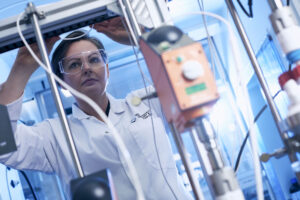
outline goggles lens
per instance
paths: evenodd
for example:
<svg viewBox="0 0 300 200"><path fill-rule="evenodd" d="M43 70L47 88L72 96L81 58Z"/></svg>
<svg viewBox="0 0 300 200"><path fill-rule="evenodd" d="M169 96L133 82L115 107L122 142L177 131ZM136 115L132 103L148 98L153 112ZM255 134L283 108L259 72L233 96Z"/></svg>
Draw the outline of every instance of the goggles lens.
<svg viewBox="0 0 300 200"><path fill-rule="evenodd" d="M60 70L61 73L70 74L75 74L81 72L83 68L84 64L85 64L92 68L99 68L104 67L107 63L107 57L105 52L102 48L98 50L92 51L82 52L78 54L66 57L65 57L59 62Z"/></svg>

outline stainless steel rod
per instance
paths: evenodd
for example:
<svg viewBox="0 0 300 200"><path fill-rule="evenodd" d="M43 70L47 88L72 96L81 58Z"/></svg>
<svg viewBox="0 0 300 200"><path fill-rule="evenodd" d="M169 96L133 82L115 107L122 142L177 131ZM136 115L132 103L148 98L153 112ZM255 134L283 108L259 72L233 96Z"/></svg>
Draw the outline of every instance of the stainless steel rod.
<svg viewBox="0 0 300 200"><path fill-rule="evenodd" d="M75 145L70 129L66 115L64 110L58 90L55 80L52 75L47 75L48 79L51 87L51 89L57 109L57 110L66 139L71 155L74 164L79 177L84 177L84 174L82 169L77 151ZM33 13L31 16L31 22L33 26L36 37L37 42L42 58L43 61L49 70L49 71L53 72L52 71L47 51L46 47L41 31L38 21L37 13ZM29 3L28 6L33 8L35 6L31 3Z"/></svg>
<svg viewBox="0 0 300 200"><path fill-rule="evenodd" d="M123 0L119 0L120 7L123 14L125 20L127 24L128 29L132 39L135 45L136 46L138 47L139 46L138 41L138 39L132 27L131 22L127 13L125 6L122 1Z"/></svg>
<svg viewBox="0 0 300 200"><path fill-rule="evenodd" d="M200 148L200 143L198 135L198 133L195 127L192 127L190 131L191 137L195 148L196 154L200 163L203 174L207 184L210 192L214 200L216 196L215 193L214 188L211 181L210 176L213 173L211 163L210 165L209 159L207 156L207 152L205 151L201 151Z"/></svg>
<svg viewBox="0 0 300 200"><path fill-rule="evenodd" d="M282 8L283 6L282 1L280 0L268 0L270 6L272 10L273 11L279 9L277 8Z"/></svg>
<svg viewBox="0 0 300 200"><path fill-rule="evenodd" d="M283 133L281 132L279 124L282 120L276 107L272 97L270 91L264 78L262 72L250 43L246 33L240 20L236 10L232 1L233 0L226 0L226 3L229 10L239 33L248 55L250 59L255 72L257 76L266 98L277 128L281 138L284 143L286 147L289 147L288 142L287 144L288 134L287 133ZM298 161L298 159L294 152L288 154L289 158L292 163ZM300 183L300 173L296 173L297 178ZM276 5L275 2L270 2L275 4L272 5L274 6L275 5L280 6L279 2L278 4L278 1Z"/></svg>
<svg viewBox="0 0 300 200"><path fill-rule="evenodd" d="M137 37L140 37L142 34L138 23L136 18L132 7L129 1L130 0L124 0L126 8L127 8L128 12L128 16L130 20L132 23L132 25L136 34L137 34Z"/></svg>
<svg viewBox="0 0 300 200"><path fill-rule="evenodd" d="M170 123L170 128L177 147L184 166L188 177L193 191L195 196L195 199L197 200L204 199L200 186L200 185L197 179L193 174L193 169L190 162L187 151L186 150L183 143L180 133L178 133L173 123Z"/></svg>
<svg viewBox="0 0 300 200"><path fill-rule="evenodd" d="M209 159L213 171L215 171L224 168L224 162L218 146L219 146L216 139L216 134L212 126L212 125L206 117L201 117L203 118L196 120L194 127L190 130L195 131L195 132L198 137L200 141L204 146L207 152L207 155Z"/></svg>
<svg viewBox="0 0 300 200"><path fill-rule="evenodd" d="M251 62L258 79L265 95L272 114L274 119L275 120L278 131L280 132L279 122L282 120L276 107L274 102L267 84L263 76L263 74L257 60L254 52L251 45L246 33L241 22L233 4L232 0L226 0L227 6L230 11L231 14L233 19L241 38Z"/></svg>

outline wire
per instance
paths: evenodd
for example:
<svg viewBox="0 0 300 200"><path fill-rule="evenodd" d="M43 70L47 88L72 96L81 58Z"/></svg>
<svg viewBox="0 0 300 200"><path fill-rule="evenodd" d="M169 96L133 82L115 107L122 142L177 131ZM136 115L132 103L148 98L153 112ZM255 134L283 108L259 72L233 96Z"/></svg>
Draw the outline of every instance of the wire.
<svg viewBox="0 0 300 200"><path fill-rule="evenodd" d="M156 134L154 126L154 122L153 117L151 104L149 98L147 98L149 109L151 119L152 133L153 138L154 142L156 155L158 159L160 169L162 173L164 179L167 184L173 195L176 200L178 199L165 174L164 170L163 170L160 156L158 152L158 147L156 138ZM131 37L129 37L131 45L133 49L136 59L137 64L143 80L143 84L145 89L146 95L149 96L149 92L147 89L146 83L145 81L147 76L144 73L142 69L138 58L138 54L134 46L134 42L132 41ZM125 23L123 19L124 18L121 18L123 25L124 26L127 33L129 34L129 32ZM153 84L151 83L150 83L151 85Z"/></svg>
<svg viewBox="0 0 300 200"><path fill-rule="evenodd" d="M32 186L25 172L21 170L20 171L21 173L24 177L30 189L33 196L34 200L37 200L37 198L35 194ZM8 174L7 174L9 167L5 167L6 169L6 173L5 171L6 177L6 182L7 186L10 199L10 200L12 199L11 196L10 188L8 182L9 182L8 179Z"/></svg>
<svg viewBox="0 0 300 200"><path fill-rule="evenodd" d="M246 137L245 137L241 146L235 163L234 170L236 172L237 172L239 165L241 157L242 154L246 143L249 136L249 131L247 131ZM252 123L256 123L256 122L261 115L265 110L267 107L266 103L260 110L254 119L254 122ZM279 90L273 97L273 99L277 97L277 95L283 90Z"/></svg>
<svg viewBox="0 0 300 200"><path fill-rule="evenodd" d="M237 0L238 3L240 7L243 11L249 18L253 18L252 5L252 0L248 0L249 13L248 13L240 1L241 0Z"/></svg>
<svg viewBox="0 0 300 200"><path fill-rule="evenodd" d="M7 187L9 196L9 199L12 200L11 193L9 185L8 181L9 183L8 178L8 169L11 169L9 167L5 167L6 182Z"/></svg>
<svg viewBox="0 0 300 200"><path fill-rule="evenodd" d="M208 29L205 15L201 15L207 37L208 43L210 54L210 58L212 65L212 70L214 77L216 77L215 68L215 62L213 58L215 57L215 55L213 49L214 48L212 42L212 38L210 34L209 33ZM204 5L203 0L201 0L201 3L200 0L197 0L199 7L200 11L204 12Z"/></svg>
<svg viewBox="0 0 300 200"><path fill-rule="evenodd" d="M19 170L21 174L22 174L26 181L28 185L33 196L34 200L37 200L37 198L35 194L35 193L30 181L29 180L28 176L27 175L24 171L20 170Z"/></svg>
<svg viewBox="0 0 300 200"><path fill-rule="evenodd" d="M148 83L149 84L153 86L153 82L148 79L148 78L143 71L140 65L139 61L138 54L140 50L139 49L137 53L135 47L135 42L134 42L132 37L134 37L134 33L133 35L130 34L130 30L128 30L132 28L131 27L126 25L126 23L125 23L124 18L122 17L120 17L122 23L124 28L125 28L126 32L127 32L130 43L131 46L135 55L139 70L141 74L143 81L143 83L145 87L146 92L147 94L147 91L145 81L145 79Z"/></svg>
<svg viewBox="0 0 300 200"><path fill-rule="evenodd" d="M138 41L137 41L135 36L136 36L134 31L130 25L131 24L131 20L130 20L125 8L125 7L122 0L118 0L119 4L119 5L124 16L125 20L129 25L130 26L126 27L127 34L129 32L130 34L129 35L133 38L130 38L130 42L132 42L133 39L134 44L137 46L139 46ZM125 25L124 22L123 25Z"/></svg>
<svg viewBox="0 0 300 200"><path fill-rule="evenodd" d="M82 34L76 37L72 38L68 38L66 37L61 40L68 40L68 41L72 40L76 40L81 38L87 35L93 30L94 26L94 23L90 28L89 30Z"/></svg>
<svg viewBox="0 0 300 200"><path fill-rule="evenodd" d="M143 200L145 199L137 173L130 155L120 136L120 135L112 123L107 117L100 107L90 98L74 89L66 83L55 74L48 69L48 67L43 64L33 51L29 45L24 37L20 27L20 20L22 16L23 18L24 13L22 13L18 16L17 21L17 26L18 32L24 44L30 53L40 66L44 68L44 70L54 78L60 85L68 90L75 96L81 99L89 104L103 120L107 125L110 130L112 131L112 135L116 141L117 145L120 149L121 155L123 155L126 162L128 166L129 172L131 175L133 185L137 193L137 199L139 200Z"/></svg>
<svg viewBox="0 0 300 200"><path fill-rule="evenodd" d="M263 187L260 162L258 154L258 146L257 137L253 130L254 126L252 122L253 114L251 108L250 98L247 89L246 83L244 83L245 79L242 79L241 75L243 71L240 53L238 46L237 38L235 37L233 29L228 21L222 17L213 13L207 12L192 12L187 15L207 15L215 18L219 20L225 24L228 30L229 34L229 40L231 44L235 66L235 73L231 74L238 81L232 84L238 85L236 86L237 91L236 94L238 94L239 99L242 100L246 114L248 123L250 135L252 151L253 151L253 162L255 170L255 176L257 196L257 199L260 200L264 199ZM232 81L235 82L234 78Z"/></svg>
<svg viewBox="0 0 300 200"><path fill-rule="evenodd" d="M220 67L214 62L215 60L216 50L214 45L213 44L212 40L212 36L209 34L207 25L205 15L202 15L202 17L204 24L205 29L208 40L209 50L211 55L212 69L214 75L216 78L215 66L218 70L219 74L225 85L225 87L230 88L225 77L225 75L224 70ZM199 7L202 12L204 12L204 5L203 0L198 0L197 0ZM210 120L209 122L211 123ZM201 1L201 5L200 2Z"/></svg>
<svg viewBox="0 0 300 200"><path fill-rule="evenodd" d="M207 33L209 49L211 54L212 55L211 60L215 62L215 66L213 64L212 67L213 73L215 76L215 71L214 73L215 67L218 73L218 74L223 82L224 86L229 89L232 93L234 92L232 86L229 85L226 76L227 78L227 76L222 66L221 68L221 64L219 59L215 59L219 57L215 55L217 55L218 54L215 46L213 41L213 37L209 35L206 25L205 23L206 34ZM239 116L239 112L235 105L237 104L234 98L230 95L229 96L230 100L229 100L232 105L232 110L235 116ZM243 123L240 119L239 121L239 117L236 117L235 119L240 126L241 127L243 127L244 124ZM201 0L202 5L200 4L200 0L198 0L198 4L200 9L204 10L203 0ZM215 78L217 78L216 75ZM232 160L231 164L233 162ZM217 132L219 132L218 130ZM233 103L234 102L236 103Z"/></svg>
<svg viewBox="0 0 300 200"><path fill-rule="evenodd" d="M150 85L154 87L153 83L147 76L143 71L143 70L140 65L139 62L139 57L138 57L140 50L139 52L139 48L136 52L136 49L132 46L133 48L134 53L136 58L136 62L137 60L139 70L144 81L145 81ZM131 46L132 44L133 44L132 42Z"/></svg>

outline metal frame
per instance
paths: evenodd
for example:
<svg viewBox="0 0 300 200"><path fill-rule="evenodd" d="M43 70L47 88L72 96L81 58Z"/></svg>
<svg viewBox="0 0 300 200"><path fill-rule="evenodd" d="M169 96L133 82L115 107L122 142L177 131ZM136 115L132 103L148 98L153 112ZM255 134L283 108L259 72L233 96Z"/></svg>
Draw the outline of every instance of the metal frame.
<svg viewBox="0 0 300 200"><path fill-rule="evenodd" d="M280 149L269 155L262 154L268 158L272 156L276 156L281 157L286 153L288 155L289 159L292 163L299 161L294 150L295 142L294 138L289 138L288 133L282 130L282 119L272 97L269 89L265 79L262 73L261 67L259 65L257 60L253 49L245 31L242 23L238 15L232 0L225 0L234 22L241 38L248 55L256 75L257 75L259 82L266 97L268 105L270 109L278 131L281 138L284 144L284 149ZM273 11L283 6L281 0L267 0L272 10ZM300 181L300 172L295 172L298 182ZM262 157L261 160L265 160ZM296 147L299 144L297 143Z"/></svg>
<svg viewBox="0 0 300 200"><path fill-rule="evenodd" d="M58 87L54 78L52 74L47 74L48 80L50 84L54 99L57 109L60 121L61 121L62 128L65 135L67 144L72 158L73 163L76 169L77 175L80 177L84 177L84 173L82 168L77 150L75 144L71 131L65 112L63 106L61 99L59 94ZM28 18L32 24L36 39L41 55L43 62L47 67L47 69L51 72L53 71L52 70L50 62L47 51L45 42L42 35L41 28L39 24L39 17L44 14L43 13L39 13L36 9L36 7L32 4L34 3L29 3L26 9L26 18Z"/></svg>
<svg viewBox="0 0 300 200"><path fill-rule="evenodd" d="M119 10L117 0L74 0L72 1L64 1L43 6L37 7L31 2L27 6L20 22L21 30L26 40L30 42L37 42L41 55L43 61L50 72L52 71L48 55L45 44L44 39L50 37L101 21L103 21L108 18L117 16L106 8L108 5L116 11L124 15L128 14L123 9ZM55 80L53 76L47 74L57 109L62 126L72 158L78 176L82 178L84 174L68 122L62 103ZM16 16L0 21L1 26L0 27L0 53L23 46L23 43L19 35L16 25L19 16ZM134 18L136 23L136 24L141 21L136 19L132 9L130 21ZM125 0L127 4L127 8L133 9L129 1ZM135 2L137 6L145 2L142 0ZM162 10L157 6L155 10L159 12ZM135 40L140 35L132 35ZM127 20L129 28L131 25ZM122 0L118 1L122 5ZM161 14L160 16L165 16Z"/></svg>
<svg viewBox="0 0 300 200"><path fill-rule="evenodd" d="M44 18L39 20L39 24L41 28L44 38L48 38L54 36L76 29L98 22L103 21L107 19L115 16L115 14L108 10L106 6L114 7L118 6L116 5L117 0L75 0L71 1L63 1L51 4L36 7L36 10L40 13L44 15ZM4 52L23 46L23 44L19 36L16 26L16 21L18 16L14 16L0 21L0 53ZM22 19L20 22L21 29L24 35L25 39L31 43L35 41L35 36L34 31L31 24L28 24L26 19Z"/></svg>
<svg viewBox="0 0 300 200"><path fill-rule="evenodd" d="M123 15L123 13L119 6L118 0L75 0L71 1L62 1L50 4L35 7L37 8L35 9L45 17L39 20L39 24L44 38L48 38L54 36L98 22L100 22L118 15ZM139 24L149 28L157 27L162 24L170 21L171 18L168 12L167 6L163 4L163 0L148 1L136 0L132 8ZM2 53L23 46L22 42L17 31L16 23L18 16L14 16L0 21L0 53ZM30 43L35 42L35 36L31 25L27 23L29 21L23 18L20 22L21 29L26 40Z"/></svg>
<svg viewBox="0 0 300 200"><path fill-rule="evenodd" d="M75 0L73 1L64 1L48 5L35 8L31 2L28 6L27 15L21 22L21 28L25 38L31 42L37 41L44 62L50 71L51 69L50 64L44 42L44 38L50 37L101 21L105 20L116 15L115 13L120 14L129 18L127 21L129 27L134 28L134 34L131 36L137 41L140 34L138 24L145 25L149 28L153 27L157 27L167 22L169 19L166 13L167 9L162 4L163 0L158 0L148 1L138 0L134 2L127 0ZM52 75L48 75L49 80L63 129L65 133L74 164L79 177L84 177L84 175L68 123L57 88L55 81ZM16 28L16 20L18 15L0 22L0 35L0 53L6 51L19 47L23 45ZM185 169L191 172L189 177L195 194L198 199L202 198L202 193L199 184L193 175L191 169ZM138 12L141 5L145 7L143 9L151 17L141 19L139 15L145 12ZM177 143L179 143L179 150L183 151L181 137L174 129L174 134L177 138ZM126 10L118 7L118 3L126 6ZM114 10L114 14L109 10ZM218 169L223 167L219 165ZM187 154L183 152L180 154ZM215 155L211 157L215 158Z"/></svg>

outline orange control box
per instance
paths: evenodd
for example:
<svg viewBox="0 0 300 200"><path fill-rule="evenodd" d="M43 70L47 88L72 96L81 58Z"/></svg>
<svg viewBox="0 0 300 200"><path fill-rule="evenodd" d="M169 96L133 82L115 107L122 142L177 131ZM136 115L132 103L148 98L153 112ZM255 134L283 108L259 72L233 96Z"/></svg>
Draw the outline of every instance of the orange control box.
<svg viewBox="0 0 300 200"><path fill-rule="evenodd" d="M216 84L204 51L200 43L196 42L177 48L164 51L160 54L142 39L140 41L140 47L144 55L147 64L165 115L168 121L171 122L181 131L185 128L193 124L194 120L208 113L213 104L219 97Z"/></svg>

